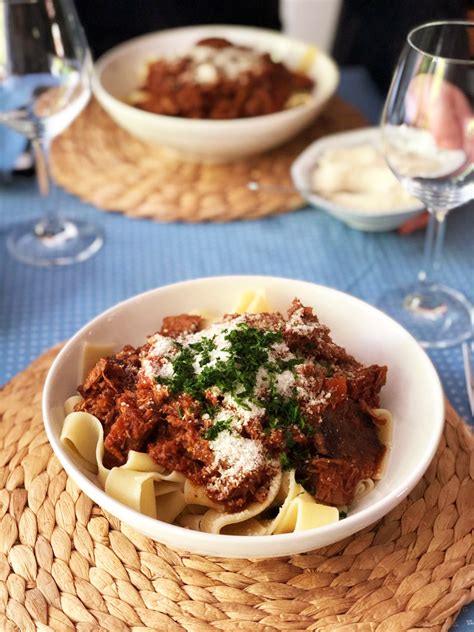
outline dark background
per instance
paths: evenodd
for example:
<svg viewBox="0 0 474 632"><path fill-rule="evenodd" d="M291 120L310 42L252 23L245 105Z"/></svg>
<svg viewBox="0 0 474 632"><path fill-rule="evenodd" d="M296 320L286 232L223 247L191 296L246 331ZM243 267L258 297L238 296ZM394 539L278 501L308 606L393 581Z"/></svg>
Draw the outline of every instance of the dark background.
<svg viewBox="0 0 474 632"><path fill-rule="evenodd" d="M94 55L98 56L118 43L147 32L188 25L217 23L251 25L281 30L278 0L76 0L76 5ZM440 19L466 18L468 10L474 9L474 0L345 0L343 4L332 53L338 63L342 65L361 65L366 67L382 93L386 92L397 59L409 30L413 27L424 22Z"/></svg>

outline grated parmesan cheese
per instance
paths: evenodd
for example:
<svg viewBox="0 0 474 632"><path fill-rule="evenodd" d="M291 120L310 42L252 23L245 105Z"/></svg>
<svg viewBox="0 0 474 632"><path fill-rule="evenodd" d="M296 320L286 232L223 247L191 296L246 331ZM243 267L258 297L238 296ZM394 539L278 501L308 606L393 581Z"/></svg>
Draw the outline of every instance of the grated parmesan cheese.
<svg viewBox="0 0 474 632"><path fill-rule="evenodd" d="M231 427L235 429L239 429L252 419L262 417L265 413L265 408L258 406L253 402L245 399L245 407L238 403L236 401L229 393L226 393L223 398L222 407L215 419L224 419L232 416L233 422Z"/></svg>
<svg viewBox="0 0 474 632"><path fill-rule="evenodd" d="M162 335L158 333L147 340L151 343L151 347L148 354L155 356L162 356L166 354L175 349L175 345L173 339Z"/></svg>
<svg viewBox="0 0 474 632"><path fill-rule="evenodd" d="M287 397L291 396L293 387L295 383L295 377L293 373L289 370L285 370L277 376L276 385L278 392L283 396Z"/></svg>
<svg viewBox="0 0 474 632"><path fill-rule="evenodd" d="M186 337L179 341L186 346L199 342L204 338L211 339L216 347L209 354L209 361L203 366L201 366L202 359L202 354L197 354L193 363L193 367L196 374L200 374L205 367L213 366L219 361L225 362L229 357L229 353L227 349L229 347L229 343L226 337L230 331L234 330L239 323L243 322L243 317L238 317L230 323L229 322L212 324L209 328Z"/></svg>
<svg viewBox="0 0 474 632"><path fill-rule="evenodd" d="M214 454L214 461L213 466L216 467L220 476L215 481L215 486L220 487L224 482L237 481L245 477L249 473L257 471L264 466L263 446L261 442L245 438L226 430L219 433L216 439L210 442L210 446Z"/></svg>
<svg viewBox="0 0 474 632"><path fill-rule="evenodd" d="M198 83L212 83L218 80L220 76L233 80L238 79L241 74L248 72L258 72L262 69L262 64L259 53L255 51L231 46L219 49L210 46L200 45L195 45L186 55L191 58L193 62L191 70L193 80Z"/></svg>
<svg viewBox="0 0 474 632"><path fill-rule="evenodd" d="M156 334L149 339L151 346L147 354L141 358L142 372L144 376L153 381L157 376L167 378L171 377L173 373L171 360L167 359L174 356L178 353L173 339L157 334Z"/></svg>

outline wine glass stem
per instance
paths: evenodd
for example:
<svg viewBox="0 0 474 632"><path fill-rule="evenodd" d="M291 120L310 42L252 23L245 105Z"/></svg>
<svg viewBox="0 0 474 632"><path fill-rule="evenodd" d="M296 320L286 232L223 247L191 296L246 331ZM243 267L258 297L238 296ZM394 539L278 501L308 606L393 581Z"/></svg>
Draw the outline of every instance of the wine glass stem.
<svg viewBox="0 0 474 632"><path fill-rule="evenodd" d="M447 209L431 209L429 211L429 221L426 234L424 250L424 257L423 266L418 275L418 279L421 284L425 284L433 280L433 277L436 276L441 266L442 249L443 247L446 223Z"/></svg>
<svg viewBox="0 0 474 632"><path fill-rule="evenodd" d="M42 238L54 237L64 230L64 224L53 207L52 200L55 187L52 180L50 166L49 155L50 143L48 139L37 137L32 140L32 145L35 157L35 163L37 179L40 194L43 199L43 215L36 225L35 230L37 237Z"/></svg>

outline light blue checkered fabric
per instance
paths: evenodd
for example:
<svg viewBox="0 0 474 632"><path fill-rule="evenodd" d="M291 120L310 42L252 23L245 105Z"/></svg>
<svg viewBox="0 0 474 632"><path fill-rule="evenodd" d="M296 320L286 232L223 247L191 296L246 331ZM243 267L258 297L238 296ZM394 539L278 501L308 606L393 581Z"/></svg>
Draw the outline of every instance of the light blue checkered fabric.
<svg viewBox="0 0 474 632"><path fill-rule="evenodd" d="M183 279L220 274L269 274L303 279L334 287L374 304L384 289L413 281L420 264L424 237L422 233L401 237L397 233L370 234L354 231L317 209L306 209L286 215L261 220L213 225L158 224L147 220L131 220L119 215L104 214L66 194L59 196L61 208L67 213L89 218L103 225L106 233L106 244L99 254L87 262L70 267L55 269L38 269L15 262L6 251L4 238L8 228L16 222L39 215L40 207L33 181L17 182L0 190L0 228L3 239L0 244L1 278L0 347L3 361L0 366L0 381L8 380L48 346L67 338L88 320L116 302L148 289ZM474 301L474 220L472 208L453 211L448 222L442 278L446 283L460 290ZM461 414L468 417L468 405L464 382L460 347L432 353L450 400Z"/></svg>
<svg viewBox="0 0 474 632"><path fill-rule="evenodd" d="M286 215L258 220L215 225L158 224L147 220L132 220L120 215L105 214L62 192L58 200L62 211L101 223L106 231L106 244L99 254L85 263L60 269L38 269L17 263L6 252L5 235L14 223L40 215L40 204L33 181L17 179L12 185L0 188L0 355L0 383L6 382L44 350L58 342L66 339L91 318L115 303L142 291L179 280L217 274L268 274L303 279L335 287L374 304L385 289L414 280L421 261L424 234L401 237L395 233L369 234L352 230L317 209L306 209ZM452 212L448 222L442 278L447 284L462 291L474 302L474 217L472 207ZM449 399L461 414L469 418L460 347L431 354L440 374ZM363 75L358 71L344 73L341 93L363 108L372 122L376 122L380 105ZM473 623L471 611L465 609L455 626L455 630L468 630Z"/></svg>

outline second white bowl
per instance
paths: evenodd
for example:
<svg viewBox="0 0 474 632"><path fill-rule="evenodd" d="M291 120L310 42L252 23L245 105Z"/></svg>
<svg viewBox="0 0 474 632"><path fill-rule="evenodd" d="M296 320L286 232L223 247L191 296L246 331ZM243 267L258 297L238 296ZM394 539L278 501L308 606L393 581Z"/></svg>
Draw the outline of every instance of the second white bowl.
<svg viewBox="0 0 474 632"><path fill-rule="evenodd" d="M303 42L292 39L273 31L249 27L221 25L185 27L154 33L133 39L110 50L96 62L92 83L93 92L103 107L119 125L141 140L171 148L180 152L184 158L191 160L218 162L231 161L272 148L290 139L313 121L335 91L339 81L339 73L336 64L327 55ZM184 53L199 40L207 37L223 37L236 44L247 46L262 52L269 52L275 60L283 61L291 70L300 67L304 60L311 59L306 72L315 82L313 97L307 104L272 114L248 118L225 120L190 119L154 114L129 105L124 101L141 84L144 66L151 59L166 55Z"/></svg>

